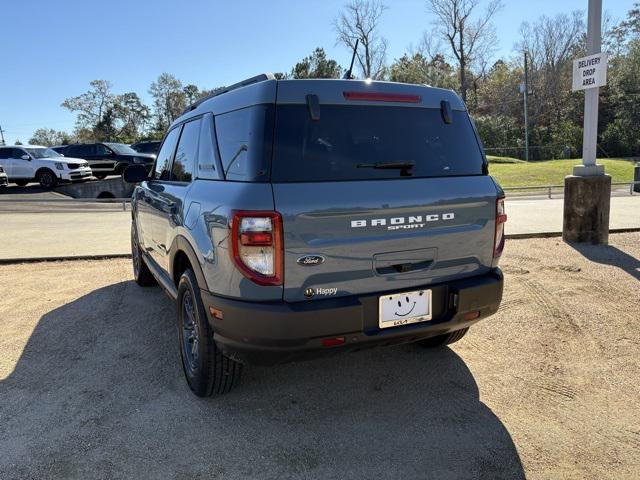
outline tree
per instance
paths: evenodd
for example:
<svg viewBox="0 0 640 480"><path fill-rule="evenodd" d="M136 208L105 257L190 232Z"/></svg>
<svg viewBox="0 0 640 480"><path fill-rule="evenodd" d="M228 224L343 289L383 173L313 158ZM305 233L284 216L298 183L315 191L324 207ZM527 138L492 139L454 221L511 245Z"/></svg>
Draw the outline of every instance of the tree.
<svg viewBox="0 0 640 480"><path fill-rule="evenodd" d="M429 9L436 17L434 24L437 30L451 48L452 53L458 64L460 87L460 91L463 101L467 101L467 91L468 87L467 76L468 69L481 58L489 56L496 46L496 37L491 21L496 12L503 6L500 0L491 0L483 14L475 15L479 0L428 0Z"/></svg>
<svg viewBox="0 0 640 480"><path fill-rule="evenodd" d="M356 58L362 74L364 78L379 79L384 78L386 71L385 67L387 47L387 40L379 34L378 29L381 16L387 7L378 0L353 0L345 6L339 17L334 22L334 28L338 36L337 41L353 51L357 40L359 40L359 47L356 54Z"/></svg>
<svg viewBox="0 0 640 480"><path fill-rule="evenodd" d="M185 96L185 102L188 106L193 103L199 99L201 95L199 89L196 85L192 84L188 84L183 88L183 92Z"/></svg>
<svg viewBox="0 0 640 480"><path fill-rule="evenodd" d="M113 104L115 97L111 91L112 84L105 80L94 80L90 82L90 90L78 96L69 98L62 103L62 107L66 108L72 112L77 112L76 128L92 130L102 121L105 113Z"/></svg>
<svg viewBox="0 0 640 480"><path fill-rule="evenodd" d="M71 143L73 139L68 133L52 129L40 128L35 130L32 136L29 140L28 144L48 146L61 145Z"/></svg>
<svg viewBox="0 0 640 480"><path fill-rule="evenodd" d="M149 90L149 94L154 98L154 114L156 118L156 122L155 129L160 132L164 132L169 126L182 112L186 106L186 96L181 83L177 78L167 73L162 73L155 82L152 83Z"/></svg>
<svg viewBox="0 0 640 480"><path fill-rule="evenodd" d="M125 142L133 142L143 135L150 117L150 108L144 104L135 92L127 92L116 97L112 113L114 118L115 134L117 140Z"/></svg>
<svg viewBox="0 0 640 480"><path fill-rule="evenodd" d="M14 143L14 145L23 145L21 141L18 139L16 139Z"/></svg>
<svg viewBox="0 0 640 480"><path fill-rule="evenodd" d="M396 60L390 67L390 81L419 84L424 84L436 87L452 89L455 83L454 73L452 67L447 63L442 55L437 54L431 59L426 58L422 53L415 53L411 56L405 53L401 58Z"/></svg>
<svg viewBox="0 0 640 480"><path fill-rule="evenodd" d="M335 60L327 58L326 53L323 48L317 47L312 54L306 57L295 65L291 73L291 78L297 79L310 78L340 78L342 69Z"/></svg>

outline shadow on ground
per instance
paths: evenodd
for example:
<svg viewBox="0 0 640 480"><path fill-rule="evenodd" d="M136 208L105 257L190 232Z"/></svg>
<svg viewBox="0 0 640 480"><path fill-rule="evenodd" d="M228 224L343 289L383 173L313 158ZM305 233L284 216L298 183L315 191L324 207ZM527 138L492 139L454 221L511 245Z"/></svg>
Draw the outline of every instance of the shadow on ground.
<svg viewBox="0 0 640 480"><path fill-rule="evenodd" d="M248 368L240 388L225 397L202 400L192 395L184 383L178 357L173 306L157 288L143 290L128 281L100 289L42 316L13 372L0 383L0 478L324 478L461 478L512 479L525 478L520 459L507 429L479 399L478 386L463 360L450 349L431 351L412 346L372 350L314 361L268 368Z"/></svg>
<svg viewBox="0 0 640 480"><path fill-rule="evenodd" d="M611 245L597 245L573 243L568 244L586 258L591 261L601 264L614 266L619 268L637 280L640 280L640 260L633 256Z"/></svg>

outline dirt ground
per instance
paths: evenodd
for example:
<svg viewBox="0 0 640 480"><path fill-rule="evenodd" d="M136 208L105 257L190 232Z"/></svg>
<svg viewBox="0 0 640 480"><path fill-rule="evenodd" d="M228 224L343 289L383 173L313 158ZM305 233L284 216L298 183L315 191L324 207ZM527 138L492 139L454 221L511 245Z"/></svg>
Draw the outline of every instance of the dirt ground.
<svg viewBox="0 0 640 480"><path fill-rule="evenodd" d="M49 478L315 478L632 479L640 478L640 234L617 234L608 247L571 247L556 239L510 240L502 264L506 274L505 300L498 314L478 324L463 340L452 347L430 352L414 345L373 350L270 368L247 368L241 387L225 397L203 400L189 393L179 365L173 304L156 288L142 289L132 283L128 260L26 264L0 266L0 479Z"/></svg>

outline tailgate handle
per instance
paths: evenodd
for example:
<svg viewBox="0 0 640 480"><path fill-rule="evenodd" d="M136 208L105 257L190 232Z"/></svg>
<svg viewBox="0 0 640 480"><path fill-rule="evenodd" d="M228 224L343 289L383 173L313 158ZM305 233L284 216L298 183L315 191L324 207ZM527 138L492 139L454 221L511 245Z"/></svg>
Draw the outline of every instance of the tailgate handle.
<svg viewBox="0 0 640 480"><path fill-rule="evenodd" d="M403 263L395 264L383 267L376 268L376 272L381 275L399 273L406 273L419 270L423 270L429 268L433 262L433 260L428 260L419 262L411 263Z"/></svg>

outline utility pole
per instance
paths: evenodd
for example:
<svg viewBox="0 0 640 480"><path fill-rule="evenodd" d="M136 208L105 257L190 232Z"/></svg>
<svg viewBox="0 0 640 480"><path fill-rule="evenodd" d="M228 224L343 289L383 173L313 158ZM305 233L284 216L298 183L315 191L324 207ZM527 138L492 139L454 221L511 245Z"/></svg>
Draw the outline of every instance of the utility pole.
<svg viewBox="0 0 640 480"><path fill-rule="evenodd" d="M529 159L529 136L528 113L528 96L529 92L528 71L528 52L524 51L524 93L523 97L524 101L524 113L525 135L525 159L528 163Z"/></svg>
<svg viewBox="0 0 640 480"><path fill-rule="evenodd" d="M565 186L563 224L563 240L570 242L600 244L608 244L611 185L611 177L605 174L604 166L596 164L599 87L606 85L607 55L601 53L602 0L588 0L587 57L574 60L574 81L573 90L585 90L582 164L574 166L572 175L565 177Z"/></svg>
<svg viewBox="0 0 640 480"><path fill-rule="evenodd" d="M6 145L3 133L5 132L3 130L0 124L0 141L2 146Z"/></svg>
<svg viewBox="0 0 640 480"><path fill-rule="evenodd" d="M581 173L576 170L584 170L592 172L591 174L604 175L604 168L598 170L596 163L597 136L599 101L599 87L585 89L584 116L583 143L583 169L579 166L574 168L574 175ZM601 52L601 29L602 7L602 0L589 0L588 19L587 48L587 55L593 55Z"/></svg>

